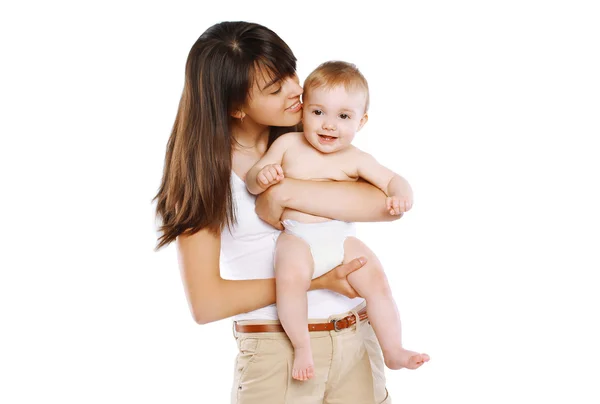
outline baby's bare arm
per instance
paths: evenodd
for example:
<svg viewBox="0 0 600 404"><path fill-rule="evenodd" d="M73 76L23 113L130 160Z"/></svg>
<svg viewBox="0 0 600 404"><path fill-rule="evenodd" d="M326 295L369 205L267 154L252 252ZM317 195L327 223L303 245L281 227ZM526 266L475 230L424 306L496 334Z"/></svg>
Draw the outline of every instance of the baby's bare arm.
<svg viewBox="0 0 600 404"><path fill-rule="evenodd" d="M406 181L396 173L377 162L375 158L368 153L357 150L356 163L358 176L376 186L389 196L394 195L394 192L400 192L403 190L398 186L403 182L408 185Z"/></svg>
<svg viewBox="0 0 600 404"><path fill-rule="evenodd" d="M392 215L409 210L412 206L412 202L413 196L411 187L407 180L389 169L378 163L374 157L364 152L360 152L357 160L357 171L359 176L369 182L381 189L388 197L386 203Z"/></svg>
<svg viewBox="0 0 600 404"><path fill-rule="evenodd" d="M281 136L272 144L265 154L248 172L246 176L246 185L249 192L255 195L257 195L263 192L273 184L283 178L283 172L281 166L285 154L297 137L295 133L289 133ZM266 184L258 180L259 175L264 168L272 165L274 175L282 177L278 180L276 180L272 183Z"/></svg>

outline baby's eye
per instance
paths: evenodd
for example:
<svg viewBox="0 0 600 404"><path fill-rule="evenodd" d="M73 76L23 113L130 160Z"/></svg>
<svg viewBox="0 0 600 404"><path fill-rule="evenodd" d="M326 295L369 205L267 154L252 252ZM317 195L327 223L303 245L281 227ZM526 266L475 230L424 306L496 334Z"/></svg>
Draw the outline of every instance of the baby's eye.
<svg viewBox="0 0 600 404"><path fill-rule="evenodd" d="M313 114L317 115L318 116L322 115L324 113L321 110L317 109L315 110L313 110Z"/></svg>
<svg viewBox="0 0 600 404"><path fill-rule="evenodd" d="M338 116L342 119L350 119L350 116L347 114L343 113Z"/></svg>

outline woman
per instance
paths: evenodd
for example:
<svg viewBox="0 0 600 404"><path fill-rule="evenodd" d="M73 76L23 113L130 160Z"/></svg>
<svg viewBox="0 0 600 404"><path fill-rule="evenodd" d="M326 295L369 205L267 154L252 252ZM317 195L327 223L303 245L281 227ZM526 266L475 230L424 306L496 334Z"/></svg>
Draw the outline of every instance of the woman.
<svg viewBox="0 0 600 404"><path fill-rule="evenodd" d="M312 328L311 337L315 358L315 378L302 382L292 380L290 370L293 352L288 339L276 321L273 257L281 213L287 208L345 221L380 221L397 219L386 211L384 194L370 184L302 181L286 179L256 199L247 191L243 181L248 170L257 162L277 136L294 129L301 117L300 96L302 92L296 72L296 59L287 45L272 31L258 24L242 22L223 22L210 27L191 48L186 65L185 85L171 137L168 142L162 183L157 196L157 214L162 221L158 248L176 240L186 293L194 319L202 324L233 316L239 349L232 393L232 403L389 403L385 382L382 357L373 332L364 313L364 302L347 283L345 276L377 259L371 255L338 267L312 282L309 297L309 314Z"/></svg>

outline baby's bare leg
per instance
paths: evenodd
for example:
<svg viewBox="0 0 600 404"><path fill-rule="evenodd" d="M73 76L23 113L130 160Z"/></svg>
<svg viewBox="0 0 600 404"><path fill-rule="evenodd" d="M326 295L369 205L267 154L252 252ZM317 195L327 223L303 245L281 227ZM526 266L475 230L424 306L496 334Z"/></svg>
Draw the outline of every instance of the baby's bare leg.
<svg viewBox="0 0 600 404"><path fill-rule="evenodd" d="M404 349L401 340L401 323L397 307L392 295L387 279L380 262L375 255L364 243L353 237L348 237L344 244L345 251L344 262L348 262L357 257L362 256L367 256L367 264L360 269L350 274L347 279L354 289L366 300L368 316L382 349L386 365L389 369L396 369L403 368L416 369L429 360L429 356Z"/></svg>
<svg viewBox="0 0 600 404"><path fill-rule="evenodd" d="M310 286L314 264L310 249L306 242L295 236L282 232L277 241L275 257L276 301L279 319L289 338L294 348L293 378L299 380L306 380L314 377L314 367L308 327L307 310L307 292Z"/></svg>

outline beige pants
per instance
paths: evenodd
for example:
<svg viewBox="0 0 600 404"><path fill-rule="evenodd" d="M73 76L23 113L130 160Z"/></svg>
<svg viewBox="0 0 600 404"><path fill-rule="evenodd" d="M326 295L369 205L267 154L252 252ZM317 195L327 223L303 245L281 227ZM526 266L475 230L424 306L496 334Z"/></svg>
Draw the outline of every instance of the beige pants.
<svg viewBox="0 0 600 404"><path fill-rule="evenodd" d="M349 328L339 331L310 332L316 376L307 381L299 381L292 379L293 349L287 336L284 332L262 333L238 333L236 337L239 350L236 360L234 380L231 397L231 404L391 404L385 385L384 364L381 350L373 330L367 319ZM238 324L252 324L277 323L277 321L242 321ZM327 321L347 316L350 312L330 317ZM350 311L355 313L364 307L364 303ZM326 322L323 320L315 320L308 323Z"/></svg>

